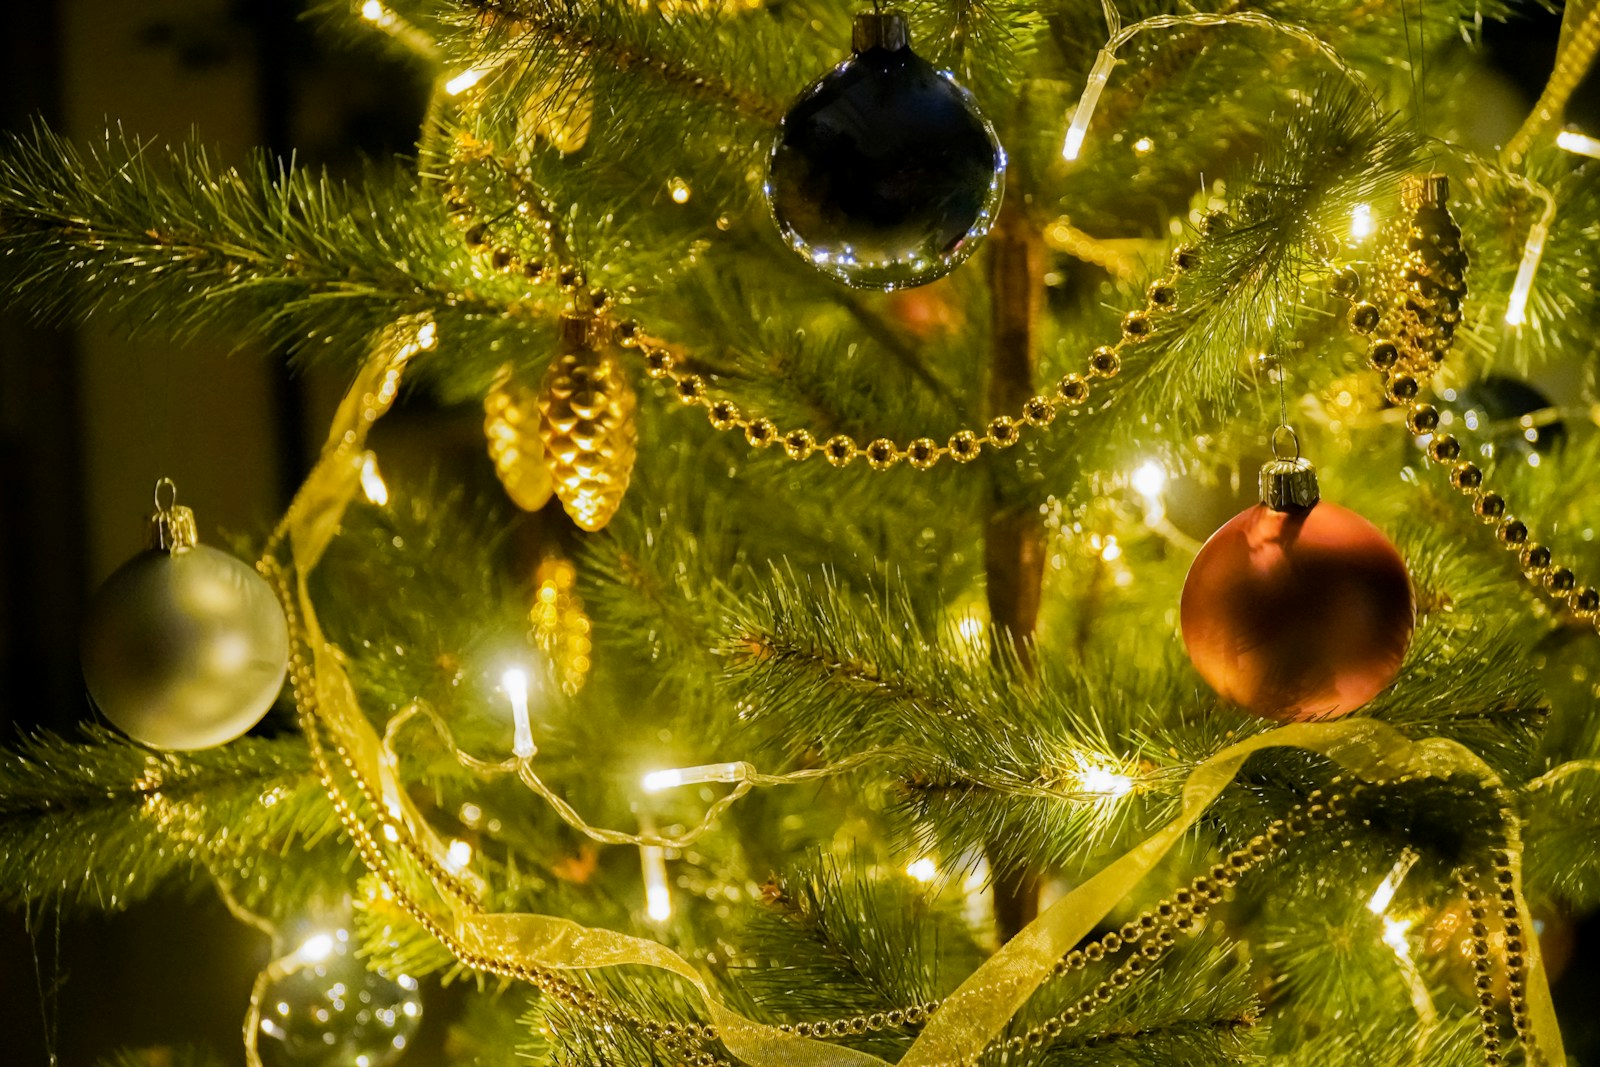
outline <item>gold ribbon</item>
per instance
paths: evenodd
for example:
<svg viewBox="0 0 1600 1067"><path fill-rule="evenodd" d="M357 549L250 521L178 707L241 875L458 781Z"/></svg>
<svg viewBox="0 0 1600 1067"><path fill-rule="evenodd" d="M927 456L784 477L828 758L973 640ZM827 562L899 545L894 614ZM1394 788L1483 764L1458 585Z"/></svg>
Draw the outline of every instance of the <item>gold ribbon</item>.
<svg viewBox="0 0 1600 1067"><path fill-rule="evenodd" d="M1048 909L978 968L933 1015L900 1062L900 1067L940 1067L970 1063L993 1041L1064 956L1132 892L1236 776L1251 754L1273 748L1296 748L1324 755L1352 774L1374 783L1412 776L1472 775L1489 788L1499 787L1498 777L1477 755L1454 741L1435 738L1413 741L1375 719L1355 719L1329 723L1289 724L1230 746L1197 766L1183 785L1181 814ZM431 856L444 856L444 845L401 788L393 761L385 758L380 737L361 711L338 649L321 634L307 582L359 486L359 459L369 427L387 405L372 402L371 383L394 369L394 352L380 349L358 379L335 421L324 453L284 518L279 535L286 534L296 575L299 637L313 654L317 719L368 784L377 782L389 812ZM886 1067L888 1062L869 1054L790 1033L746 1017L723 1004L692 964L660 943L551 916L522 913L483 913L458 900L434 877L440 928L452 931L459 951L538 971L642 965L672 974L691 984L703 1000L723 1045L749 1067ZM1506 828L1517 911L1527 935L1527 1000L1532 1033L1551 1067L1566 1063L1543 965L1521 889L1521 841L1513 821Z"/></svg>
<svg viewBox="0 0 1600 1067"><path fill-rule="evenodd" d="M1502 163L1508 166L1520 164L1535 140L1560 123L1569 99L1591 68L1600 49L1600 6L1592 0L1569 0L1565 7L1553 71L1533 109L1500 154Z"/></svg>

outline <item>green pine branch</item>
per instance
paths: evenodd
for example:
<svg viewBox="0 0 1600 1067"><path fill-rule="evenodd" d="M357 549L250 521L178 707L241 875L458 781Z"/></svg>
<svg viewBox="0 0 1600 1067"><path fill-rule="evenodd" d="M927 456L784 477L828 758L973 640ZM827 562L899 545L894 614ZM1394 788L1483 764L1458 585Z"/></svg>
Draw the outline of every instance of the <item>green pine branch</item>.
<svg viewBox="0 0 1600 1067"><path fill-rule="evenodd" d="M111 911L123 909L172 883L201 886L209 872L220 872L240 898L273 912L344 881L351 859L335 835L337 821L298 738L275 740L245 739L224 747L186 754L156 752L94 727L79 741L37 734L0 758L0 907L46 904Z"/></svg>
<svg viewBox="0 0 1600 1067"><path fill-rule="evenodd" d="M10 304L45 320L111 315L132 332L184 341L205 334L287 347L304 357L354 362L364 357L369 336L401 315L428 313L438 320L448 344L506 334L540 337L535 307L520 283L490 274L483 278L443 217L443 207L408 178L374 168L361 186L347 186L302 168L281 166L260 155L242 168L224 165L197 144L166 149L110 131L102 144L80 149L40 126L30 134L10 134L0 148L0 278ZM493 373L467 359L453 373L455 382Z"/></svg>

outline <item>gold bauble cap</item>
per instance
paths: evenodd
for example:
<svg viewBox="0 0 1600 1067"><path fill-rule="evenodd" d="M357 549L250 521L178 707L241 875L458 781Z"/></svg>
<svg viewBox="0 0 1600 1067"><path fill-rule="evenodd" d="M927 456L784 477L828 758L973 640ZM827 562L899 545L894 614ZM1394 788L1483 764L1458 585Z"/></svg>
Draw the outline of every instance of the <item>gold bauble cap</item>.
<svg viewBox="0 0 1600 1067"><path fill-rule="evenodd" d="M184 553L198 544L197 528L194 514L190 508L176 504L176 488L171 479L163 478L157 482L154 493L156 511L149 517L146 534L148 548L174 554Z"/></svg>

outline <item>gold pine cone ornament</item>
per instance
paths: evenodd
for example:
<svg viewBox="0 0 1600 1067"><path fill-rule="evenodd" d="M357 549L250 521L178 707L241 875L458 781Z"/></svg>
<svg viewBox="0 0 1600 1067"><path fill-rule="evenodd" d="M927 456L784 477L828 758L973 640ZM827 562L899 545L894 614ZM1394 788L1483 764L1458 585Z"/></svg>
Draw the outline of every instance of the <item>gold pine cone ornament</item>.
<svg viewBox="0 0 1600 1067"><path fill-rule="evenodd" d="M1391 338L1398 349L1398 370L1425 379L1432 374L1451 348L1461 317L1461 306L1466 294L1465 276L1469 265L1459 228L1448 209L1449 183L1443 173L1408 176L1401 185L1402 214L1387 236L1389 248L1378 275L1373 297L1383 314L1379 335Z"/></svg>
<svg viewBox="0 0 1600 1067"><path fill-rule="evenodd" d="M549 500L553 490L552 478L544 460L544 449L540 429L539 392L529 383L518 379L511 364L505 364L498 373L493 386L484 399L484 429L488 450L497 475L508 496L522 511L537 511Z"/></svg>
<svg viewBox="0 0 1600 1067"><path fill-rule="evenodd" d="M577 314L562 317L560 350L547 370L539 395L540 431L547 465L563 508L578 526L589 532L601 530L616 512L628 487L636 455L636 396L616 358L593 346L593 320Z"/></svg>

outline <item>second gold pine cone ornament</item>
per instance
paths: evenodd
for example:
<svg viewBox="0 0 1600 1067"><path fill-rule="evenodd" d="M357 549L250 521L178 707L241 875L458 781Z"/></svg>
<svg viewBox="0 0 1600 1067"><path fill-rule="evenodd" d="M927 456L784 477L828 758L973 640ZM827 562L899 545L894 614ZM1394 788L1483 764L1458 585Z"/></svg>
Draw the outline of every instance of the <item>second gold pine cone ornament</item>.
<svg viewBox="0 0 1600 1067"><path fill-rule="evenodd" d="M1462 317L1461 307L1466 294L1466 273L1469 265L1459 228L1448 210L1449 184L1445 174L1407 176L1401 187L1402 215L1386 231L1384 247L1367 299L1352 305L1349 322L1358 333L1374 336L1369 352L1370 365L1387 375L1408 375L1423 381L1430 377L1449 352ZM1344 283L1352 289L1360 284L1352 270Z"/></svg>
<svg viewBox="0 0 1600 1067"><path fill-rule="evenodd" d="M499 479L508 496L522 511L537 511L547 503L553 491L552 477L545 462L541 430L539 392L529 383L519 380L511 363L500 369L489 393L484 398L484 430L489 453Z"/></svg>
<svg viewBox="0 0 1600 1067"><path fill-rule="evenodd" d="M635 394L618 361L609 353L594 348L592 318L568 314L560 320L560 349L548 368L539 394L540 430L546 462L565 511L580 528L591 532L601 530L616 512L628 487L636 455Z"/></svg>

